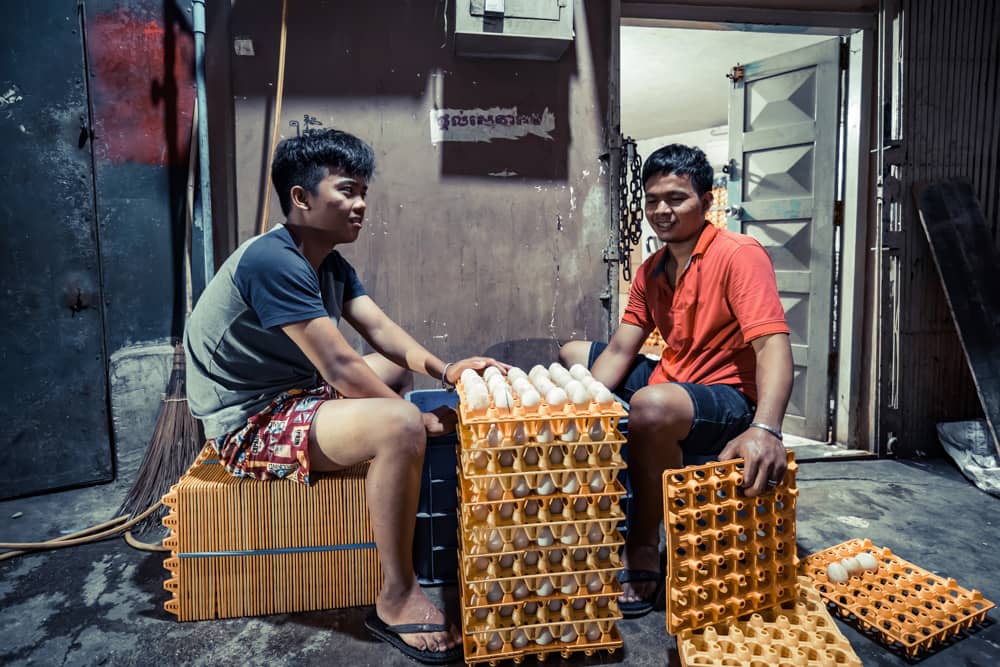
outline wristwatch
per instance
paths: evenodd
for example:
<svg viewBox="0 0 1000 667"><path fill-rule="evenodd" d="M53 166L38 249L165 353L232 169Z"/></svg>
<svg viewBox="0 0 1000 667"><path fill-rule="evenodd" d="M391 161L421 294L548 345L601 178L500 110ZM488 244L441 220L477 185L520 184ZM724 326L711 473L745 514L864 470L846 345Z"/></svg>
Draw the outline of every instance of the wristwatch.
<svg viewBox="0 0 1000 667"><path fill-rule="evenodd" d="M768 432L780 441L783 441L783 435L780 430L763 423L759 422L752 422L748 427L753 427L761 429Z"/></svg>

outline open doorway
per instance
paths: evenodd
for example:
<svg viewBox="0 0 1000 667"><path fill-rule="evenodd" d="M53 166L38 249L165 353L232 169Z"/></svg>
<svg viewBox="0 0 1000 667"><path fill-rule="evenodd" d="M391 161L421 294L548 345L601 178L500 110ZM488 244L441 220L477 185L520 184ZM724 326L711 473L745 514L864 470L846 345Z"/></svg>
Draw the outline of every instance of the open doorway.
<svg viewBox="0 0 1000 667"><path fill-rule="evenodd" d="M714 205L708 218L712 224L756 237L772 257L790 329L795 367L795 384L783 427L794 445L818 452L838 442L837 453L853 453L850 433L858 429L861 412L857 403L858 365L857 330L861 325L855 277L863 256L856 239L864 221L858 219L858 186L867 176L859 166L859 155L868 152L860 131L849 131L866 112L860 96L865 44L862 30L713 24L711 30L678 21L629 25L624 20L620 34L621 134L635 139L637 153L643 157L669 142L695 145L704 150L715 171ZM658 249L659 242L644 221L641 241L631 256L633 267ZM621 279L619 303L625 303L628 285Z"/></svg>

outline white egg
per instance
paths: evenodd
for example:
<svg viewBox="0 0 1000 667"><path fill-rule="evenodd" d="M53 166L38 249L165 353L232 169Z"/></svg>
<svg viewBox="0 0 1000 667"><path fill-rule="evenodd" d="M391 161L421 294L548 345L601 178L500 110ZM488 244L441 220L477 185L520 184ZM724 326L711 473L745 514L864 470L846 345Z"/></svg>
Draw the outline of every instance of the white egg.
<svg viewBox="0 0 1000 667"><path fill-rule="evenodd" d="M551 376L558 386L562 387L565 391L565 388L571 383L576 381L568 373L555 374Z"/></svg>
<svg viewBox="0 0 1000 667"><path fill-rule="evenodd" d="M543 628L535 640L537 644L545 646L549 644L554 640L550 632L547 628Z"/></svg>
<svg viewBox="0 0 1000 667"><path fill-rule="evenodd" d="M525 502L524 511L527 516L534 516L538 514L539 508L539 504L537 500L529 500Z"/></svg>
<svg viewBox="0 0 1000 667"><path fill-rule="evenodd" d="M849 578L848 572L840 562L834 561L827 566L827 577L831 582L839 584L847 582Z"/></svg>
<svg viewBox="0 0 1000 667"><path fill-rule="evenodd" d="M574 422L570 422L563 434L560 436L560 440L564 442L577 442L581 436Z"/></svg>
<svg viewBox="0 0 1000 667"><path fill-rule="evenodd" d="M610 598L606 597L599 597L596 601L596 606L599 608L606 608L609 606Z"/></svg>
<svg viewBox="0 0 1000 667"><path fill-rule="evenodd" d="M591 394L581 385L577 385L577 387L571 389L567 388L567 393L570 400L578 410L585 410L591 403Z"/></svg>
<svg viewBox="0 0 1000 667"><path fill-rule="evenodd" d="M585 445L578 445L574 450L573 457L576 462L580 463L584 463L588 460L589 456L589 448Z"/></svg>
<svg viewBox="0 0 1000 667"><path fill-rule="evenodd" d="M538 392L542 395L546 394L557 386L547 378L539 378L533 383Z"/></svg>
<svg viewBox="0 0 1000 667"><path fill-rule="evenodd" d="M554 498L549 504L549 511L551 515L556 516L561 515L563 511L564 506L563 502L558 498Z"/></svg>
<svg viewBox="0 0 1000 667"><path fill-rule="evenodd" d="M542 423L537 434L536 433L535 440L541 444L547 444L552 442L554 438L552 428L550 423L546 421Z"/></svg>
<svg viewBox="0 0 1000 667"><path fill-rule="evenodd" d="M609 445L605 444L600 449L598 455L601 460L605 461L611 459L613 455L613 451Z"/></svg>
<svg viewBox="0 0 1000 667"><path fill-rule="evenodd" d="M528 373L528 377L533 380L536 377L542 376L547 377L548 375L548 371L546 367L540 364L536 364L530 369Z"/></svg>
<svg viewBox="0 0 1000 667"><path fill-rule="evenodd" d="M485 521L488 515L488 506L484 505L475 505L472 510L473 518L478 521Z"/></svg>
<svg viewBox="0 0 1000 667"><path fill-rule="evenodd" d="M548 559L549 563L554 564L558 564L562 562L564 556L563 551L559 549L556 549L549 552Z"/></svg>
<svg viewBox="0 0 1000 667"><path fill-rule="evenodd" d="M568 595L572 595L576 593L579 587L576 581L575 577L570 576L572 577L568 577L566 581L560 589L561 593Z"/></svg>
<svg viewBox="0 0 1000 667"><path fill-rule="evenodd" d="M574 561L579 562L585 561L587 557L587 553L586 549L576 549L573 553L573 557Z"/></svg>
<svg viewBox="0 0 1000 667"><path fill-rule="evenodd" d="M614 402L614 398L612 393L607 388L602 386L595 390L596 384L590 388L594 397L594 399L601 408L609 408Z"/></svg>
<svg viewBox="0 0 1000 667"><path fill-rule="evenodd" d="M525 603L523 608L525 613L529 615L536 615L538 608L538 603L529 601Z"/></svg>
<svg viewBox="0 0 1000 667"><path fill-rule="evenodd" d="M499 634L494 632L490 637L486 647L488 652L496 652L502 649L503 645L503 641Z"/></svg>
<svg viewBox="0 0 1000 667"><path fill-rule="evenodd" d="M512 492L515 498L522 498L530 494L531 490L529 485L524 477L516 477L512 488Z"/></svg>
<svg viewBox="0 0 1000 667"><path fill-rule="evenodd" d="M605 483L603 479L600 474L595 472L590 480L589 487L592 492L597 493L603 491L605 487Z"/></svg>
<svg viewBox="0 0 1000 667"><path fill-rule="evenodd" d="M563 387L569 396L572 397L574 391L578 389L583 389L586 391L582 384L577 380L571 378Z"/></svg>
<svg viewBox="0 0 1000 667"><path fill-rule="evenodd" d="M554 588L551 581L547 577L543 577L539 582L536 592L538 596L542 597L546 597L552 594Z"/></svg>
<svg viewBox="0 0 1000 667"><path fill-rule="evenodd" d="M568 370L558 362L554 362L549 365L548 369L549 375L554 374L562 372L568 372Z"/></svg>
<svg viewBox="0 0 1000 667"><path fill-rule="evenodd" d="M503 377L503 375L499 368L493 366L489 366L484 370L482 375L485 380L488 380L492 377Z"/></svg>
<svg viewBox="0 0 1000 667"><path fill-rule="evenodd" d="M472 455L472 461L473 465L476 469L480 470L484 469L487 465L488 461L488 457L485 451L481 450L475 450Z"/></svg>
<svg viewBox="0 0 1000 667"><path fill-rule="evenodd" d="M611 507L611 498L607 496L602 496L598 501L598 510L602 512L608 512Z"/></svg>
<svg viewBox="0 0 1000 667"><path fill-rule="evenodd" d="M512 592L513 596L515 600L520 600L528 596L529 592L528 588L524 581L519 581L515 586Z"/></svg>
<svg viewBox="0 0 1000 667"><path fill-rule="evenodd" d="M502 536L495 528L490 534L487 546L489 551L493 553L501 551L504 545L504 541Z"/></svg>
<svg viewBox="0 0 1000 667"><path fill-rule="evenodd" d="M591 375L590 371L582 365L577 363L572 365L569 369L570 374L576 379L580 380Z"/></svg>
<svg viewBox="0 0 1000 667"><path fill-rule="evenodd" d="M551 546L554 542L554 537L549 527L545 526L540 529L536 542L537 541L538 546L545 547Z"/></svg>
<svg viewBox="0 0 1000 667"><path fill-rule="evenodd" d="M501 556L498 562L501 568L510 569L513 565L514 560L514 556L509 554Z"/></svg>
<svg viewBox="0 0 1000 667"><path fill-rule="evenodd" d="M879 561L869 552L860 552L855 557L855 558L865 571L874 572L879 569Z"/></svg>
<svg viewBox="0 0 1000 667"><path fill-rule="evenodd" d="M841 564L847 572L849 576L854 576L861 573L864 569L858 561L852 557L842 559Z"/></svg>
<svg viewBox="0 0 1000 667"><path fill-rule="evenodd" d="M559 387L554 387L546 393L545 401L551 408L556 409L562 408L566 403L568 399L565 391Z"/></svg>
<svg viewBox="0 0 1000 667"><path fill-rule="evenodd" d="M559 466L563 463L564 457L563 450L559 447L552 447L549 449L548 456L549 462L554 466Z"/></svg>
<svg viewBox="0 0 1000 667"><path fill-rule="evenodd" d="M517 379L523 379L527 378L527 373L520 368L515 366L510 368L507 373L507 378L512 382Z"/></svg>
<svg viewBox="0 0 1000 667"><path fill-rule="evenodd" d="M512 517L514 510L514 503L501 503L499 510L499 514L502 519L508 520Z"/></svg>
<svg viewBox="0 0 1000 667"><path fill-rule="evenodd" d="M551 612L555 612L557 613L561 610L563 605L562 601L558 599L548 601L548 608Z"/></svg>
<svg viewBox="0 0 1000 667"><path fill-rule="evenodd" d="M534 410L541 404L541 396L539 392L533 388L530 388L520 393L520 400L522 407L526 410Z"/></svg>
<svg viewBox="0 0 1000 667"><path fill-rule="evenodd" d="M495 407L500 410L510 410L514 404L512 395L508 387L505 385L501 387L498 387L492 394Z"/></svg>
<svg viewBox="0 0 1000 667"><path fill-rule="evenodd" d="M562 488L562 492L568 494L574 494L578 491L580 486L579 481L576 475L572 474L568 476L567 480Z"/></svg>
<svg viewBox="0 0 1000 667"><path fill-rule="evenodd" d="M519 397L529 391L534 391L534 385L526 378L518 378L510 384Z"/></svg>
<svg viewBox="0 0 1000 667"><path fill-rule="evenodd" d="M579 535L575 526L571 525L564 531L564 535L560 538L560 542L566 545L576 545L579 541Z"/></svg>
<svg viewBox="0 0 1000 667"><path fill-rule="evenodd" d="M599 628L596 623L590 623L585 627L587 627L585 637L590 642L596 642L602 638L603 634Z"/></svg>
<svg viewBox="0 0 1000 667"><path fill-rule="evenodd" d="M512 616L514 609L514 605L505 605L500 607L499 612L500 616L503 617L508 618Z"/></svg>
<svg viewBox="0 0 1000 667"><path fill-rule="evenodd" d="M501 499L504 494L504 490L497 479L493 479L487 491L487 500L493 501Z"/></svg>
<svg viewBox="0 0 1000 667"><path fill-rule="evenodd" d="M496 391L499 388L507 388L508 385L503 378L498 375L494 375L489 378L486 382L487 389L492 393Z"/></svg>
<svg viewBox="0 0 1000 667"><path fill-rule="evenodd" d="M601 384L593 377L589 375L580 379L581 384L589 390L591 390L591 387L595 384Z"/></svg>
<svg viewBox="0 0 1000 667"><path fill-rule="evenodd" d="M524 449L522 456L524 463L529 466L533 466L537 465L539 458L538 448L534 447L529 447Z"/></svg>
<svg viewBox="0 0 1000 667"><path fill-rule="evenodd" d="M498 458L498 461L501 467L508 468L513 466L514 460L514 454L511 450L506 450L502 452Z"/></svg>
<svg viewBox="0 0 1000 667"><path fill-rule="evenodd" d="M487 434L486 440L489 447L498 447L503 441L503 435L497 424L491 424Z"/></svg>
<svg viewBox="0 0 1000 667"><path fill-rule="evenodd" d="M602 423L599 419L595 419L590 427L588 434L591 440L597 442L604 440L606 433Z"/></svg>
<svg viewBox="0 0 1000 667"><path fill-rule="evenodd" d="M528 638L526 634L523 629L518 629L514 634L512 641L512 646L519 649L525 647L528 643Z"/></svg>
<svg viewBox="0 0 1000 667"><path fill-rule="evenodd" d="M595 544L600 543L603 539L603 532L599 523L594 523L589 530L587 536L588 540L591 544Z"/></svg>
<svg viewBox="0 0 1000 667"><path fill-rule="evenodd" d="M599 561L607 561L610 557L610 547L602 547L598 549L596 556Z"/></svg>
<svg viewBox="0 0 1000 667"><path fill-rule="evenodd" d="M586 605L586 598L575 598L571 604L573 609L578 611L584 609Z"/></svg>
<svg viewBox="0 0 1000 667"><path fill-rule="evenodd" d="M498 582L494 582L492 586L489 590L487 594L487 600L491 603L495 603L500 601L503 597L503 591Z"/></svg>
<svg viewBox="0 0 1000 667"><path fill-rule="evenodd" d="M593 593L600 592L603 588L603 583L600 578L598 574L593 572L588 575L587 584L587 588L588 592Z"/></svg>
<svg viewBox="0 0 1000 667"><path fill-rule="evenodd" d="M478 620L486 620L489 614L489 610L485 608L480 608L475 610L475 615Z"/></svg>
<svg viewBox="0 0 1000 667"><path fill-rule="evenodd" d="M578 636L575 630L572 625L565 625L562 636L560 637L560 641L564 643L570 643L575 642Z"/></svg>
<svg viewBox="0 0 1000 667"><path fill-rule="evenodd" d="M485 411L489 406L489 395L485 386L479 387L470 387L466 392L466 400L467 406L471 411L476 412Z"/></svg>
<svg viewBox="0 0 1000 667"><path fill-rule="evenodd" d="M475 559L475 566L478 571L483 571L487 570L490 562L489 558L485 556L480 556Z"/></svg>
<svg viewBox="0 0 1000 667"><path fill-rule="evenodd" d="M555 485L553 480L549 475L545 475L542 481L539 485L537 490L539 494L544 495L548 495L552 494L555 490Z"/></svg>
<svg viewBox="0 0 1000 667"><path fill-rule="evenodd" d="M529 545L530 541L524 528L519 528L514 532L513 543L516 550L524 550Z"/></svg>
<svg viewBox="0 0 1000 667"><path fill-rule="evenodd" d="M586 498L580 497L582 498L577 498L574 502L574 511L577 513L585 513L587 509L588 504Z"/></svg>
<svg viewBox="0 0 1000 667"><path fill-rule="evenodd" d="M529 551L524 554L523 559L526 566L532 567L536 565L539 559L539 555L537 551Z"/></svg>

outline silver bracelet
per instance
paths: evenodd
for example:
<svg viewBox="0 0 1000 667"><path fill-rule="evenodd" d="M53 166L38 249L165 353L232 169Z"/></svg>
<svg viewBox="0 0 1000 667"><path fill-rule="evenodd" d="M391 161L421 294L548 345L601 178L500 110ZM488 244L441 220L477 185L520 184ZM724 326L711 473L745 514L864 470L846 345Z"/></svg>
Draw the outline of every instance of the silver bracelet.
<svg viewBox="0 0 1000 667"><path fill-rule="evenodd" d="M775 428L763 423L757 422L752 422L748 427L755 427L766 431L771 434L780 441L783 441L783 435L781 431Z"/></svg>
<svg viewBox="0 0 1000 667"><path fill-rule="evenodd" d="M450 366L456 362L450 362L446 363L443 369L441 377L441 383L442 387L448 391L453 391L456 385L447 380L447 372Z"/></svg>

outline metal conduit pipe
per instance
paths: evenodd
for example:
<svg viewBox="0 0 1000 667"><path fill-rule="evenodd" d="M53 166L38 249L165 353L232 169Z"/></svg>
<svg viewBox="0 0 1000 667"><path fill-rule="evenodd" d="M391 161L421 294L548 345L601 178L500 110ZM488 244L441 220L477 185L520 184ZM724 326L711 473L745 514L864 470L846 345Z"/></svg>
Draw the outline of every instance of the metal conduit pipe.
<svg viewBox="0 0 1000 667"><path fill-rule="evenodd" d="M206 27L205 0L192 0L192 26L194 38L195 61L196 101L198 109L198 125L197 129L198 151L198 186L195 193L192 229L192 245L191 276L192 304L196 302L214 273L214 254L212 218L208 126L208 113L205 70L205 41Z"/></svg>

